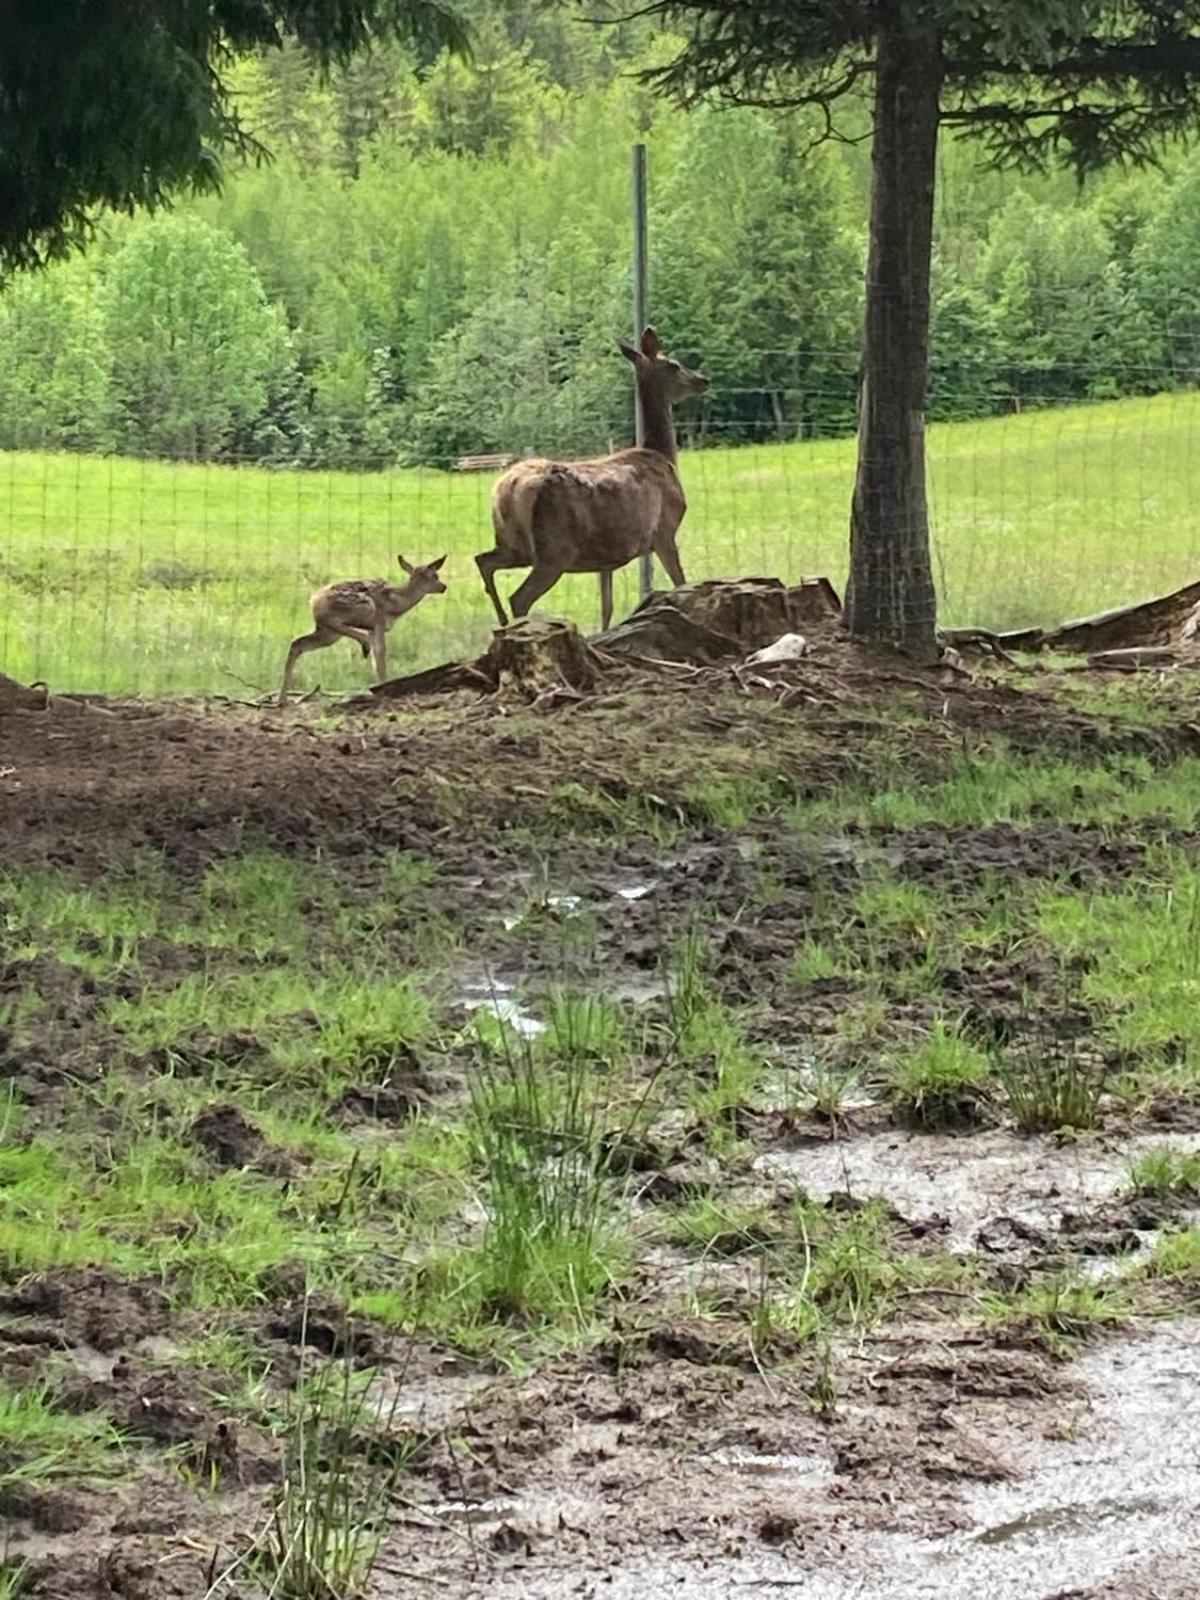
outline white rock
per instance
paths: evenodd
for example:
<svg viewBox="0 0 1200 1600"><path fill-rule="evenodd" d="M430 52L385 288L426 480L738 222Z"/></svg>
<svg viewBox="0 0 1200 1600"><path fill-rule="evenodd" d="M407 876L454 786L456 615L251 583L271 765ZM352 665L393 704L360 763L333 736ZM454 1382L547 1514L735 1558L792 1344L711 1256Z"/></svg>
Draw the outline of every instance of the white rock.
<svg viewBox="0 0 1200 1600"><path fill-rule="evenodd" d="M804 636L796 633L786 633L771 644L756 651L746 658L747 665L781 662L799 659L807 652L808 644Z"/></svg>

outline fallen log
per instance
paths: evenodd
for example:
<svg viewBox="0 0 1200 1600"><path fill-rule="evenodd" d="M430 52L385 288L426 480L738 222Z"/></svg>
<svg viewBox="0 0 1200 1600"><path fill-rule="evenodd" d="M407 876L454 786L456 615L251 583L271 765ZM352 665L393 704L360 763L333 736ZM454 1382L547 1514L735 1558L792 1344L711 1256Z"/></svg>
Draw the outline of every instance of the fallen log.
<svg viewBox="0 0 1200 1600"><path fill-rule="evenodd" d="M493 692L496 684L473 662L451 661L401 678L391 679L373 685L361 699L368 704L371 697L388 698L400 698L411 695L446 693L464 689Z"/></svg>
<svg viewBox="0 0 1200 1600"><path fill-rule="evenodd" d="M1034 629L995 635L995 639L1004 649L1029 652L1052 651L1090 656L1112 651L1174 645L1195 631L1197 614L1200 610L1200 581L1150 600L1109 609L1100 613L1069 621L1049 630ZM946 637L951 637L955 632L968 630L948 630Z"/></svg>
<svg viewBox="0 0 1200 1600"><path fill-rule="evenodd" d="M1190 651L1185 655L1172 646L1145 646L1103 651L1090 655L1087 663L1088 667L1097 670L1137 671L1142 670L1170 670L1182 665L1200 665L1195 651Z"/></svg>
<svg viewBox="0 0 1200 1600"><path fill-rule="evenodd" d="M27 686L0 672L0 711L29 710L46 710L49 704L49 691L46 684L40 683Z"/></svg>

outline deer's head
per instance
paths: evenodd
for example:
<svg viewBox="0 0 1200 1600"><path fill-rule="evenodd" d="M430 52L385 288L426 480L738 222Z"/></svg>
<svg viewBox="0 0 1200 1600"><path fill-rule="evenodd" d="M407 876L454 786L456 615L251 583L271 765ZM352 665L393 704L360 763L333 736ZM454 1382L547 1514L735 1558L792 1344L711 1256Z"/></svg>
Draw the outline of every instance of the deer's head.
<svg viewBox="0 0 1200 1600"><path fill-rule="evenodd" d="M635 366L639 382L654 387L669 404L706 393L711 381L705 376L686 367L665 352L654 329L648 326L643 333L639 349L623 340L618 341L619 350Z"/></svg>
<svg viewBox="0 0 1200 1600"><path fill-rule="evenodd" d="M446 559L445 555L432 562L422 565L412 565L402 555L398 555L397 560L401 568L409 577L409 591L417 593L418 597L430 594L444 593L447 589L446 583L440 578L439 573Z"/></svg>

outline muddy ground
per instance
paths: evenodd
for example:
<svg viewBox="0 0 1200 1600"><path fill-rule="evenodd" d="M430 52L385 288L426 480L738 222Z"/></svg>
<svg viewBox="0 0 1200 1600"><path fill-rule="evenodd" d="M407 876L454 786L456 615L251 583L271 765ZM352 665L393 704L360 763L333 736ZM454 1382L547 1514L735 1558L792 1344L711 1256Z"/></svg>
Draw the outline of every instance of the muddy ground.
<svg viewBox="0 0 1200 1600"><path fill-rule="evenodd" d="M1019 1132L993 1090L971 1100L951 1129L914 1128L875 1081L875 1058L926 1036L949 1005L979 1039L1014 1048L1062 1048L1111 1085L1136 1064L1036 940L931 947L926 929L900 925L867 951L850 905L871 871L949 908L1054 883L1086 897L1142 880L1164 848L1195 849L1194 818L1072 816L1069 794L1010 820L866 826L850 812L797 827L795 808L904 781L936 784L990 755L1158 774L1200 749L1199 696L1183 683L1147 693L1045 675L995 682L864 672L840 694L782 707L713 674L692 686L634 688L545 715L464 696L403 713L127 704L0 717L0 830L6 871L55 869L94 885L151 852L185 889L214 863L269 846L330 877L351 904L375 886L378 853L399 848L434 863L436 908L458 932L433 989L449 1042L381 1085L366 1075L319 1112L335 1126L401 1130L460 1093L469 1062L461 1025L480 1001L536 1030L552 985L568 980L667 1026L663 953L699 907L712 940L712 981L767 1064L753 1097L722 1109L724 1141L669 1102L629 1154L631 1201L649 1240L583 1339L519 1338L500 1353L350 1317L336 1301L302 1302L302 1277L281 1270L236 1311L180 1310L167 1282L78 1264L25 1278L0 1265L0 1359L7 1384L49 1382L62 1409L107 1415L128 1440L119 1477L46 1485L0 1467L10 1566L39 1600L158 1600L267 1592L231 1565L261 1523L279 1476L280 1442L236 1405L228 1373L179 1357L196 1331L233 1330L281 1390L294 1380L301 1352L375 1372L383 1399L360 1441L365 1459L401 1434L413 1452L395 1493L372 1597L763 1595L1175 1599L1198 1595L1200 1313L1195 1282L1145 1273L1159 1237L1196 1222L1191 1198L1132 1195L1128 1164L1146 1149L1200 1149L1200 1086L1174 1072L1104 1098L1097 1125L1070 1137ZM785 1229L796 1196L836 1219L878 1198L886 1248L911 1265L889 1290L883 1314L824 1333L754 1332L759 1259L740 1237L699 1250L653 1233L656 1216L700 1195ZM99 1011L110 984L46 953L0 960L0 999L36 986L51 1004L23 1031L0 1029L0 1069L29 1113L22 1132L71 1129L79 1086L100 1081L122 1045ZM253 1119L219 1096L187 1133L217 1170L254 1170L286 1190L305 1159L264 1142ZM1022 1294L1052 1280L1099 1284L1132 1272L1138 1287L1087 1327L1036 1311ZM869 991L860 971L794 978L799 947L846 936L891 974ZM169 1071L203 1075L256 1040L177 1039ZM137 982L164 981L201 957L151 941ZM833 1114L811 1087L816 1063L847 1074ZM401 963L413 907L400 904L384 950ZM147 1057L137 1068L148 1096L164 1063Z"/></svg>

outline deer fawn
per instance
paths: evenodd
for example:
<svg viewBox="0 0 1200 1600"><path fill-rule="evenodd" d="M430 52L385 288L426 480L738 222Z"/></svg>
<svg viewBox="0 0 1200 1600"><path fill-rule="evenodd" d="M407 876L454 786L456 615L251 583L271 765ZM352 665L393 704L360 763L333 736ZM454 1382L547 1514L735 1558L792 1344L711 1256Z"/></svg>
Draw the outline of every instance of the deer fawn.
<svg viewBox="0 0 1200 1600"><path fill-rule="evenodd" d="M533 569L509 599L513 617L520 617L567 572L597 572L601 576L602 628L610 626L613 600L612 573L637 556L656 553L674 586L686 583L675 540L687 505L676 467L677 453L672 408L677 401L707 392L709 379L681 365L663 351L654 329L647 327L638 348L619 340L619 351L634 365L644 419L644 444L600 459L566 463L534 458L516 464L497 483L491 501L496 548L475 557L481 577L502 626L509 622L494 582L497 570L521 567Z"/></svg>
<svg viewBox="0 0 1200 1600"><path fill-rule="evenodd" d="M402 556L396 557L401 568L409 575L407 582L394 586L381 579L338 582L315 591L310 601L315 627L313 632L294 639L288 651L278 703L285 704L296 662L304 653L334 644L338 638L347 637L359 645L364 657L373 656L377 681L386 679L386 635L395 622L428 595L446 592L447 584L438 576L446 556L425 565L412 565Z"/></svg>

